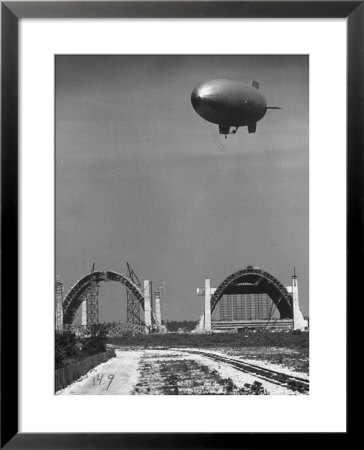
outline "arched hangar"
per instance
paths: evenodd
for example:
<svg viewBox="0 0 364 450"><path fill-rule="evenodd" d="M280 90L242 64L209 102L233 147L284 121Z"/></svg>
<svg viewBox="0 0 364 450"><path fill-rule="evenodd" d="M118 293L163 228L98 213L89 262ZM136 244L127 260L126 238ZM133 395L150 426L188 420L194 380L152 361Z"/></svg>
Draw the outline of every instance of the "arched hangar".
<svg viewBox="0 0 364 450"><path fill-rule="evenodd" d="M271 274L257 267L247 266L246 268L236 271L223 280L216 289L211 289L211 299L210 303L211 313L204 314L205 318L211 317L211 326L207 325L204 329L221 330L235 329L242 330L248 328L262 329L279 328L295 328L294 318L299 316L303 318L298 305L298 295L297 278L295 274L292 278L292 286L285 286Z"/></svg>

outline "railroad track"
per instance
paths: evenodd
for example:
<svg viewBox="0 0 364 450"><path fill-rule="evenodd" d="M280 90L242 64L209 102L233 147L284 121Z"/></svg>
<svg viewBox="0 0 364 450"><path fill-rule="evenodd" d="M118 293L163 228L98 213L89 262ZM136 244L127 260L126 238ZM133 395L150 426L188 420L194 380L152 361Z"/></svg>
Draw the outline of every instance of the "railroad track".
<svg viewBox="0 0 364 450"><path fill-rule="evenodd" d="M303 393L309 393L309 382L307 379L290 375L252 364L239 360L221 355L215 354L216 353L203 352L196 350L187 350L188 353L192 353L207 357L215 361L222 362L231 366L240 371L257 377L264 380L287 388L296 391Z"/></svg>

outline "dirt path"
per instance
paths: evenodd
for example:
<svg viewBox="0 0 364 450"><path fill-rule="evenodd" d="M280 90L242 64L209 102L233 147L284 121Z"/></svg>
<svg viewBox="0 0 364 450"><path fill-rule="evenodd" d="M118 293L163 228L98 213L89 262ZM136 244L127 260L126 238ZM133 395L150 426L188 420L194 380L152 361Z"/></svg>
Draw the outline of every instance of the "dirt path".
<svg viewBox="0 0 364 450"><path fill-rule="evenodd" d="M142 353L138 351L116 351L116 357L98 366L90 371L80 380L75 382L66 388L56 393L58 394L91 395L121 395L130 394L138 378L138 367L140 358Z"/></svg>
<svg viewBox="0 0 364 450"><path fill-rule="evenodd" d="M116 350L116 357L96 367L79 380L56 394L87 395L192 395L225 395L250 395L259 393L266 395L297 395L297 392L288 388L257 377L253 374L243 373L230 365L220 361L215 361L204 355L202 349L200 354L191 353L187 350L177 349L147 349L123 350Z"/></svg>

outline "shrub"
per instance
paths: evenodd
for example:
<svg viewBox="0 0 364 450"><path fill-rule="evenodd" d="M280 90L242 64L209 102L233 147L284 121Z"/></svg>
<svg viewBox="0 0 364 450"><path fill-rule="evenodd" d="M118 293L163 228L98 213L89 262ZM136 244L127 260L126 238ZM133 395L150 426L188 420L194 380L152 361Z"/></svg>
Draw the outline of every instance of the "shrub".
<svg viewBox="0 0 364 450"><path fill-rule="evenodd" d="M296 392L305 392L305 388L298 382L295 380L291 380L287 383L287 387L292 390Z"/></svg>
<svg viewBox="0 0 364 450"><path fill-rule="evenodd" d="M106 351L107 335L107 331L105 326L101 324L94 324L91 328L91 336L82 339L82 352L87 356L89 356Z"/></svg>
<svg viewBox="0 0 364 450"><path fill-rule="evenodd" d="M229 378L224 381L224 383L226 388L226 392L229 394L231 394L236 387L231 378Z"/></svg>
<svg viewBox="0 0 364 450"><path fill-rule="evenodd" d="M63 367L65 364L65 360L76 357L79 352L79 350L77 346L77 342L76 338L74 334L70 332L62 333L56 332L55 337L55 363L56 369Z"/></svg>

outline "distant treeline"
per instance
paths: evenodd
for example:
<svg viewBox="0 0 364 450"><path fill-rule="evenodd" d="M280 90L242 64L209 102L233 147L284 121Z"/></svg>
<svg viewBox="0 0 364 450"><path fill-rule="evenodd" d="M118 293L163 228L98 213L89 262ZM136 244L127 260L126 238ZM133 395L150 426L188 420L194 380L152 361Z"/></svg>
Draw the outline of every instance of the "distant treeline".
<svg viewBox="0 0 364 450"><path fill-rule="evenodd" d="M130 334L125 334L124 336L108 338L108 343L123 346L165 347L196 347L200 348L217 347L234 347L238 348L249 347L287 347L296 350L304 350L308 352L309 346L309 332L291 331L274 332L265 331L234 333L193 334L189 333L179 333L175 332L164 334L139 334L134 336Z"/></svg>
<svg viewBox="0 0 364 450"><path fill-rule="evenodd" d="M170 332L176 332L180 330L187 331L191 331L195 329L198 323L198 321L188 320L184 320L182 321L168 321L167 326L167 330ZM102 324L104 329L107 331L115 327L121 323L122 322L106 322Z"/></svg>
<svg viewBox="0 0 364 450"><path fill-rule="evenodd" d="M174 332L180 330L180 329L186 331L191 331L195 329L198 323L198 321L186 320L182 321L168 321L167 326L167 330L170 332Z"/></svg>

